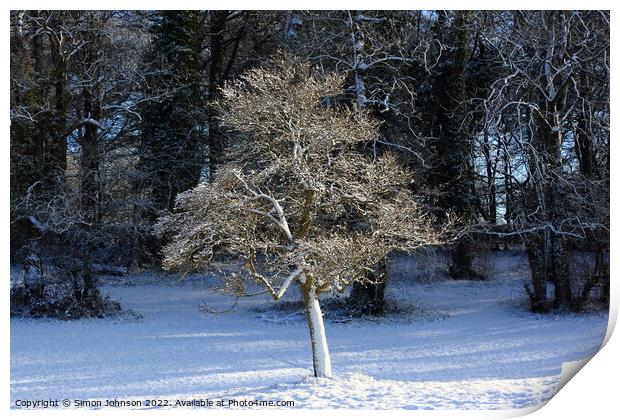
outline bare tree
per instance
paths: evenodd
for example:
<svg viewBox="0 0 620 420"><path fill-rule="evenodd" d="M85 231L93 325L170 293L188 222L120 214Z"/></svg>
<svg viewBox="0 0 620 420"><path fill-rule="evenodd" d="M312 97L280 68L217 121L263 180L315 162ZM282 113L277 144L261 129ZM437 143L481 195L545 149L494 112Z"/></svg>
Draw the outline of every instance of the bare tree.
<svg viewBox="0 0 620 420"><path fill-rule="evenodd" d="M376 122L349 109L326 106L326 99L342 92L343 77L336 75L317 77L310 65L281 58L276 60L273 68L260 68L249 71L236 82L225 86L218 106L223 126L237 133L236 141L228 151L228 163L220 168L212 182L203 184L179 196L175 213L160 220L159 231L173 234L172 242L165 248L165 267L169 269L198 269L206 267L218 253L226 252L245 261L244 270L226 277L228 288L238 295L245 295L245 281L251 280L278 301L293 283L298 285L304 299L312 346L315 377L327 377L333 375L319 300L321 293L344 290L351 283L368 281L366 273L393 249L409 250L440 242L439 234L407 188L412 179L391 154L374 161L360 153L357 146L378 136Z"/></svg>
<svg viewBox="0 0 620 420"><path fill-rule="evenodd" d="M347 75L344 89L335 102L352 102L360 114L368 113L382 122L378 136L371 142L360 145L360 150L376 158L386 151L402 154L401 161L413 170L419 169L424 141L413 124L416 114L414 108L419 82L411 69L422 66L425 40L416 33L416 22L419 28L420 15L414 12L394 11L359 11L290 12L286 35L288 47L319 66L320 71L326 73L336 71ZM381 261L368 275L370 280L365 283L355 283L351 292L349 302L355 313L366 315L382 315L384 308L384 293L387 277L387 261Z"/></svg>
<svg viewBox="0 0 620 420"><path fill-rule="evenodd" d="M492 85L488 97L480 101L485 117L484 132L499 137L506 163L511 160L513 169L503 173L517 190L512 192L514 200L510 217L515 234L521 234L527 240L533 284L528 290L534 311L547 310L547 281L553 280L555 286L554 307L561 309L575 308L574 297L579 294L571 283L569 272L569 246L571 242L592 242L594 236L599 245L609 241L607 174L603 169L609 137L608 114L606 95L609 85L609 31L599 29L608 27L609 13L597 11L518 11L495 14L491 32L482 34L503 66L503 73ZM593 95L588 80L600 81L602 101ZM596 180L591 169L597 159L600 176ZM573 167L575 159L579 165L579 171Z"/></svg>
<svg viewBox="0 0 620 420"><path fill-rule="evenodd" d="M81 12L69 11L27 12L15 13L14 46L23 46L23 58L16 54L11 59L22 72L13 72L11 118L14 128L11 140L13 192L11 206L11 225L14 229L17 261L36 257L48 270L61 270L46 280L55 283L73 283L71 293L78 305L85 308L99 304L101 300L93 265L97 253L124 237L118 233L128 224L124 218L117 215L123 211L119 200L112 200L110 184L122 183L118 179L129 172L110 174L109 167L120 160L118 150L127 146L137 117L131 109L136 89L135 58L132 54L143 28L141 17L130 12L96 11ZM37 82L32 84L29 79L32 75ZM31 225L37 229L19 229ZM27 56L34 57L32 65Z"/></svg>

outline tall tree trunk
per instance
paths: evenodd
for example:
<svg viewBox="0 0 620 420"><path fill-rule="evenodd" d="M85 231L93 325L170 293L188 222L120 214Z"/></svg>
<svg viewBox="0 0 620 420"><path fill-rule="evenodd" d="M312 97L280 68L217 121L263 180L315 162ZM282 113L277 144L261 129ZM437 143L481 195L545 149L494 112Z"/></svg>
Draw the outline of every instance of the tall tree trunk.
<svg viewBox="0 0 620 420"><path fill-rule="evenodd" d="M86 88L83 93L84 106L83 110L85 121L82 130L83 134L80 140L81 152L80 170L81 186L81 204L84 217L89 225L85 227L86 233L85 238L76 237L76 245L81 253L82 265L81 272L83 280L82 303L87 306L94 305L99 299L99 293L97 279L92 269L91 253L94 245L89 237L89 231L95 230L101 221L100 196L100 173L101 155L98 134L101 111L96 95L92 94L90 88Z"/></svg>
<svg viewBox="0 0 620 420"><path fill-rule="evenodd" d="M454 111L455 115L447 115L448 122L446 126L448 141L461 143L457 152L459 156L457 166L458 173L451 174L464 178L455 182L465 184L459 187L464 207L457 203L457 210L462 214L466 214L471 211L471 203L467 203L468 186L471 182L467 170L471 149L466 133L461 133L461 124L464 118L465 110L461 109L466 95L465 88L467 75L466 71L468 59L470 55L469 40L470 34L467 25L470 19L471 12L463 11L457 13L457 26L455 44L456 48L451 77L455 79L450 83L451 87L446 93L452 97L450 105L447 109L450 114ZM454 254L454 266L451 271L454 277L474 278L479 277L472 267L473 259L470 252L469 238L462 238L457 245Z"/></svg>
<svg viewBox="0 0 620 420"><path fill-rule="evenodd" d="M384 293L387 279L387 266L385 260L372 269L374 271L367 273L367 282L363 283L355 282L352 287L349 300L352 305L357 309L355 312L361 315L368 315L379 316L383 314L385 303ZM351 63L354 79L354 84L355 100L357 112L361 115L367 109L366 84L364 78L364 72L361 67L363 63L360 40L358 38L357 27L350 12L349 13L348 24L350 32L351 52L352 52ZM376 158L377 149L376 142L373 146L374 157Z"/></svg>
<svg viewBox="0 0 620 420"><path fill-rule="evenodd" d="M48 184L47 188L54 192L59 191L64 183L67 164L67 153L66 122L69 102L67 88L67 58L63 56L62 46L59 41L51 39L51 53L53 69L51 73L54 90L54 108L53 113L50 117L45 147L45 159L46 165L44 170ZM60 33L62 33L62 22L58 15L54 13L52 21Z"/></svg>
<svg viewBox="0 0 620 420"><path fill-rule="evenodd" d="M315 377L332 377L331 361L327 341L324 325L324 321L317 294L311 279L307 279L306 284L302 285L302 292L306 310L307 320L311 342L314 374Z"/></svg>
<svg viewBox="0 0 620 420"><path fill-rule="evenodd" d="M45 74L44 47L44 33L38 33L33 36L32 41L32 49L34 68L34 72L36 91L36 106L42 108L46 107L47 91L47 78ZM44 181L44 176L45 172L44 165L45 147L48 128L49 110L44 109L40 116L36 120L36 124L34 138L34 148L33 165L34 173L37 174L37 181ZM49 192L44 185L41 191Z"/></svg>
<svg viewBox="0 0 620 420"><path fill-rule="evenodd" d="M428 181L436 190L436 198L437 216L441 218L448 212L454 212L466 225L475 220L475 203L472 163L472 139L464 127L467 114L466 103L467 67L470 55L470 29L471 11L457 11L453 22L449 24L449 31L445 30L446 25L445 14L441 12L436 24L439 39L443 37L441 32L448 33L446 41L454 46L451 53L441 55L441 64L433 82L434 108L429 116L433 121L433 137L432 146L435 155ZM471 265L472 259L470 253L469 238L463 237L453 251L454 264L450 271L453 278L469 278L477 276Z"/></svg>
<svg viewBox="0 0 620 420"><path fill-rule="evenodd" d="M10 184L11 202L15 201L23 196L29 187L39 180L40 173L35 166L35 137L32 131L32 125L20 118L11 118L10 129L10 160L11 180ZM11 35L10 58L10 65L11 83L10 87L11 97L11 109L28 108L32 107L32 99L26 96L27 89L20 83L23 77L30 74L29 67L30 59L24 52L29 50L26 45L26 40L23 29L23 18L24 12L16 12L11 14L14 29ZM34 48L35 38L40 37L35 35L32 40ZM11 205L11 211L15 210Z"/></svg>
<svg viewBox="0 0 620 420"><path fill-rule="evenodd" d="M571 309L572 297L568 266L568 254L565 237L561 232L566 213L564 201L562 144L563 146L563 117L566 107L567 95L566 90L568 85L558 78L554 79L551 74L554 57L556 35L562 39L568 35L565 31L564 21L566 17L563 11L552 12L550 24L554 27L552 37L548 40L548 44L544 51L545 60L542 75L542 85L546 87L547 93L543 108L545 112L540 123L542 134L543 155L546 159L549 170L546 179L547 218L551 225L553 230L550 235L551 249L552 274L555 285L554 307L563 310ZM556 85L561 87L556 89Z"/></svg>
<svg viewBox="0 0 620 420"><path fill-rule="evenodd" d="M226 28L226 23L228 15L228 11L210 11L210 59L208 89L208 95L209 101L213 101L216 97L221 75L224 52L223 39L223 32ZM208 114L208 135L209 157L209 176L212 178L217 168L222 162L222 158L224 146L218 122L212 108Z"/></svg>
<svg viewBox="0 0 620 420"><path fill-rule="evenodd" d="M564 189L562 181L563 175L563 167L562 146L563 140L560 117L564 106L565 97L563 92L557 92L554 101L545 105L548 110L546 118L541 124L546 142L546 155L550 170L546 180L547 186L546 190L548 218L554 231L550 233L551 249L552 273L555 284L555 292L554 307L563 310L571 309L572 297L568 266L568 254L565 237L561 232L566 213L564 201Z"/></svg>
<svg viewBox="0 0 620 420"><path fill-rule="evenodd" d="M102 114L100 94L102 88L99 81L102 72L98 62L98 46L102 44L97 34L92 34L90 38L90 44L82 51L84 63L94 70L92 77L94 82L83 87L82 94L82 124L79 141L81 149L80 170L80 200L83 220L86 222L83 235L79 232L75 239L78 255L82 262L81 273L83 281L82 298L82 304L87 307L93 308L100 300L97 278L93 272L92 265L93 250L97 246L94 239L100 235L98 231L102 221L101 196L101 173L102 157L99 133L101 126ZM98 24L95 15L89 15L87 20L94 28Z"/></svg>
<svg viewBox="0 0 620 420"><path fill-rule="evenodd" d="M86 216L90 223L100 222L99 198L100 188L99 176L101 156L100 155L100 146L98 140L98 122L100 118L100 108L96 99L89 89L86 89L83 94L84 102L84 109L83 109L85 121L83 128L83 135L80 142L81 149L82 154L81 159L81 200L83 209Z"/></svg>

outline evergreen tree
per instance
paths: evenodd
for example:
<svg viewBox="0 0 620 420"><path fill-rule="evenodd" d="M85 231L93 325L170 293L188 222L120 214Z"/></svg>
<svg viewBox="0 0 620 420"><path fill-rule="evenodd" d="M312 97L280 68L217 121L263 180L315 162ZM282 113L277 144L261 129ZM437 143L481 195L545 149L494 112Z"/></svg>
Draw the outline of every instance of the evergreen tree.
<svg viewBox="0 0 620 420"><path fill-rule="evenodd" d="M195 186L200 178L204 163L205 123L206 119L202 97L201 74L202 13L195 11L161 11L156 18L156 22L152 28L152 42L144 60L145 104L141 110L141 143L140 152L141 188L151 199L150 217L154 217L158 211L166 209L173 210L176 194Z"/></svg>
<svg viewBox="0 0 620 420"><path fill-rule="evenodd" d="M472 140L466 128L467 111L466 106L467 66L470 54L470 29L471 11L457 11L451 20L447 14L440 13L436 24L439 32L438 39L451 46L450 53L443 53L438 60L442 60L432 86L433 120L431 149L433 154L431 169L428 180L436 192L435 205L441 215L450 212L458 216L464 224L471 223L475 219L472 162ZM466 239L460 239L453 253L454 263L449 270L452 277L459 278L470 278L478 276L472 268L472 258L469 252L469 245ZM441 40L447 27L446 41Z"/></svg>

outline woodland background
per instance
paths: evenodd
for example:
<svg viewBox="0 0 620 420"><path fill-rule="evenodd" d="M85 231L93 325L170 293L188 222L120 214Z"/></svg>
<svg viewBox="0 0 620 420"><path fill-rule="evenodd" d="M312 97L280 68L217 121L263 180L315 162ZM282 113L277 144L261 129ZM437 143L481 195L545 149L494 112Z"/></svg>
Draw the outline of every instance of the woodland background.
<svg viewBox="0 0 620 420"><path fill-rule="evenodd" d="M379 137L367 143L361 152L377 159L392 152L416 181L413 192L440 226L452 216L458 220L458 236L440 249L451 254L450 274L455 278L483 278L485 274L471 265L474 257L500 246L526 251L532 274L526 285L532 311L583 310L597 287L604 301L609 295L609 191L610 184L609 11L422 11L12 11L10 64L11 156L11 263L22 271L26 283L12 289L12 308L16 314L80 317L106 313L115 307L99 294L98 275L159 269L167 239L153 232L159 218L174 212L177 195L211 179L225 163L224 150L237 142L235 134L221 126L217 106L224 84L282 54L309 63L319 75L339 74L345 78L344 90L335 99L339 105L366 112L380 122ZM381 313L383 288L376 282L355 284L352 296L366 313ZM586 253L589 262L576 272L571 256ZM57 296L55 285L67 286L70 293ZM372 276L381 279L386 267L377 266Z"/></svg>

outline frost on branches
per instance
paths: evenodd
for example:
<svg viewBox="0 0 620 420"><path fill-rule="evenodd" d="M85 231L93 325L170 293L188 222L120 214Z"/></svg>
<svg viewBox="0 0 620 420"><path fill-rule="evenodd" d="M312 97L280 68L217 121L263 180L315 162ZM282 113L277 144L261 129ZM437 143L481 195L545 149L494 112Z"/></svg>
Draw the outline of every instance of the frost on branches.
<svg viewBox="0 0 620 420"><path fill-rule="evenodd" d="M365 274L392 250L411 250L422 246L440 243L442 232L435 230L430 219L417 203L410 189L411 176L389 153L376 160L361 153L363 144L378 137L377 122L346 107L336 106L333 98L343 90L344 77L339 75L317 76L309 65L281 58L268 67L251 70L237 81L224 87L218 107L222 125L235 135L224 163L213 178L178 196L175 213L162 218L158 225L159 232L173 237L165 249L164 267L168 269L193 270L207 268L217 255L233 256L246 262L242 271L225 277L227 289L242 297L248 280L257 283L277 301L294 284L300 288L304 300L312 346L314 372L316 377L330 377L332 373L319 296L328 291L341 291L354 282L368 281Z"/></svg>

